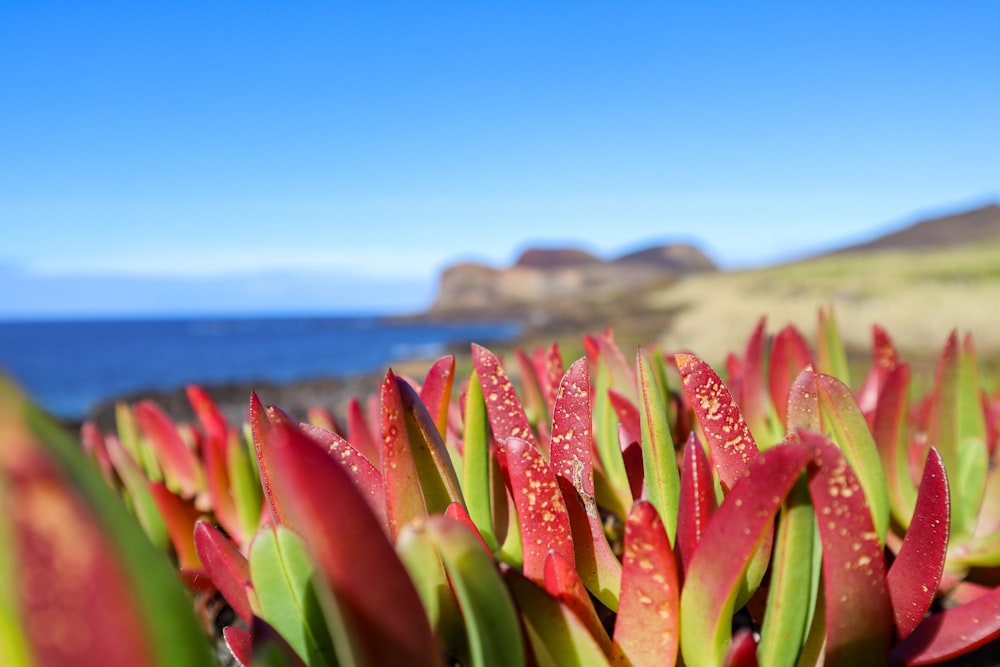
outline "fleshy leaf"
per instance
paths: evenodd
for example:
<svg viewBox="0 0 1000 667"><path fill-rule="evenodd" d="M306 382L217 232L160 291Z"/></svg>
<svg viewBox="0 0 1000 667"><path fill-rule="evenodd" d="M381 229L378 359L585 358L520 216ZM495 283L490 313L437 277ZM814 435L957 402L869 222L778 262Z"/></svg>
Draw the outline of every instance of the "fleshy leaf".
<svg viewBox="0 0 1000 667"><path fill-rule="evenodd" d="M315 566L302 539L286 527L278 525L258 531L250 546L249 569L261 618L274 627L302 659L311 665L335 665L337 661L320 600L315 590L317 574Z"/></svg>
<svg viewBox="0 0 1000 667"><path fill-rule="evenodd" d="M550 464L558 482L569 513L575 552L577 570L588 589L611 610L617 609L621 572L621 566L608 544L594 495L594 476L592 456L590 378L588 361L582 358L572 364L561 381L554 401L552 434L550 442Z"/></svg>
<svg viewBox="0 0 1000 667"><path fill-rule="evenodd" d="M509 488L514 501L521 529L523 550L523 571L525 576L541 585L544 581L544 569L546 556L553 548L575 566L575 557L570 525L566 507L552 470L535 447L523 439L512 437L501 443L501 449L506 454Z"/></svg>
<svg viewBox="0 0 1000 667"><path fill-rule="evenodd" d="M744 356L741 389L740 394L741 398L740 405L742 414L756 441L766 445L775 443L780 438L771 427L771 411L769 394L764 384L765 336L766 318L761 317L748 340Z"/></svg>
<svg viewBox="0 0 1000 667"><path fill-rule="evenodd" d="M162 516L153 500L148 482L139 467L117 438L111 437L106 440L106 448L110 459L127 492L137 519L152 543L162 550L166 550L169 543L169 536Z"/></svg>
<svg viewBox="0 0 1000 667"><path fill-rule="evenodd" d="M575 614L599 644L606 655L610 655L612 647L611 641L596 612L594 606L584 585L572 563L555 550L551 550L546 557L544 572L544 585L547 592L562 603Z"/></svg>
<svg viewBox="0 0 1000 667"><path fill-rule="evenodd" d="M623 562L622 587L613 639L618 663L636 667L674 664L678 653L679 639L679 588L675 558L662 522L653 505L645 501L637 501L626 519Z"/></svg>
<svg viewBox="0 0 1000 667"><path fill-rule="evenodd" d="M815 377L815 389L818 395L823 428L841 450L861 483L878 534L883 541L888 529L890 511L886 478L878 451L867 422L848 387L836 378L818 373Z"/></svg>
<svg viewBox="0 0 1000 667"><path fill-rule="evenodd" d="M789 494L782 508L776 532L766 610L761 630L757 656L762 664L777 667L794 667L804 643L815 600L813 582L819 573L813 571L813 564L818 571L818 564L812 551L818 542L815 526L816 517L809 499L809 491L805 478L800 478Z"/></svg>
<svg viewBox="0 0 1000 667"><path fill-rule="evenodd" d="M347 427L347 440L377 467L381 465L381 448L376 441L360 403L356 397L352 397L348 402L346 413Z"/></svg>
<svg viewBox="0 0 1000 667"><path fill-rule="evenodd" d="M537 425L548 420L548 406L542 392L541 384L531 360L522 349L516 349L515 356L518 366L523 403L525 411L530 423Z"/></svg>
<svg viewBox="0 0 1000 667"><path fill-rule="evenodd" d="M936 449L931 448L924 469L912 521L897 555L887 574L887 583L892 601L899 638L905 638L919 625L933 602L944 567L949 538L950 500L948 482L942 461Z"/></svg>
<svg viewBox="0 0 1000 667"><path fill-rule="evenodd" d="M134 415L139 428L156 450L158 460L166 476L168 486L187 497L193 497L204 488L205 481L202 469L196 454L182 439L175 424L156 404L149 400L144 400L134 406Z"/></svg>
<svg viewBox="0 0 1000 667"><path fill-rule="evenodd" d="M525 665L525 653L522 635L513 601L492 560L469 531L456 521L442 517L432 516L416 530L426 530L435 543L457 599L465 625L472 665L487 667L516 667Z"/></svg>
<svg viewBox="0 0 1000 667"><path fill-rule="evenodd" d="M620 377L632 372L619 370L617 357L622 353L606 338L587 338L585 342L595 370L593 378L593 402L592 407L593 435L599 459L607 480L609 493L603 504L615 515L624 517L632 502L631 487L623 459L618 437L618 416L611 400L610 390L614 388L634 394L636 384ZM614 380L616 373L619 377L617 386Z"/></svg>
<svg viewBox="0 0 1000 667"><path fill-rule="evenodd" d="M295 427L280 422L273 425L273 482L288 511L291 526L305 539L319 571L332 591L338 613L351 641L350 649L369 664L435 665L438 661L436 645L419 597L377 518L342 467ZM329 618L332 610L327 606L324 610Z"/></svg>
<svg viewBox="0 0 1000 667"><path fill-rule="evenodd" d="M762 453L750 463L710 521L687 571L681 597L681 647L685 663L691 667L722 664L727 648L734 602L745 571L761 540L769 532L772 521L782 501L813 456L810 449L793 444L780 444Z"/></svg>
<svg viewBox="0 0 1000 667"><path fill-rule="evenodd" d="M498 443L510 437L518 437L537 447L535 436L531 428L524 409L506 373L495 356L488 350L478 345L472 344L472 350L476 373L481 385L487 412L494 436Z"/></svg>
<svg viewBox="0 0 1000 667"><path fill-rule="evenodd" d="M252 637L249 631L233 626L228 626L223 629L223 636L227 647L241 667L251 667L252 659Z"/></svg>
<svg viewBox="0 0 1000 667"><path fill-rule="evenodd" d="M699 358L685 354L676 354L675 359L681 375L682 389L687 400L693 409L697 420L708 441L709 448L724 491L728 492L745 471L747 467L758 455L758 447L731 394L714 370Z"/></svg>
<svg viewBox="0 0 1000 667"><path fill-rule="evenodd" d="M253 614L247 593L246 587L251 578L248 561L232 542L211 524L201 521L196 524L194 532L194 542L197 553L203 567L215 586L239 617L247 624L251 623Z"/></svg>
<svg viewBox="0 0 1000 667"><path fill-rule="evenodd" d="M421 401L425 406L442 439L446 439L447 433L448 411L455 372L455 358L452 354L439 359L432 364L427 373L419 393Z"/></svg>
<svg viewBox="0 0 1000 667"><path fill-rule="evenodd" d="M963 655L1000 637L1000 587L964 604L927 617L912 633L893 648L890 662L895 665L921 665L934 664Z"/></svg>
<svg viewBox="0 0 1000 667"><path fill-rule="evenodd" d="M818 333L817 366L818 371L836 378L846 385L850 385L849 370L845 349L840 334L833 308L820 308L818 316Z"/></svg>
<svg viewBox="0 0 1000 667"><path fill-rule="evenodd" d="M711 516L717 507L714 482L709 460L693 432L689 436L685 448L682 472L680 478L680 489L675 546L682 572L686 572L696 548Z"/></svg>
<svg viewBox="0 0 1000 667"><path fill-rule="evenodd" d="M883 464L893 517L904 530L909 526L916 499L916 488L910 472L909 447L907 428L908 394L910 372L908 364L900 364L886 376L874 410L872 433Z"/></svg>
<svg viewBox="0 0 1000 667"><path fill-rule="evenodd" d="M384 485L384 495L390 535L396 537L403 526L414 520L425 517L428 512L415 457L408 433L406 414L399 388L395 375L389 369L381 386L380 399L382 456L381 467Z"/></svg>
<svg viewBox="0 0 1000 667"><path fill-rule="evenodd" d="M332 431L307 424L300 424L299 428L309 437L326 450L345 470L368 503L372 511L388 528L385 504L383 477L374 464L348 442Z"/></svg>
<svg viewBox="0 0 1000 667"><path fill-rule="evenodd" d="M276 495L273 487L272 476L274 468L273 459L272 425L264 407L255 393L251 394L249 413L252 434L258 465L259 476L264 496L271 514L272 522L283 525L287 520L284 506L281 498Z"/></svg>
<svg viewBox="0 0 1000 667"><path fill-rule="evenodd" d="M201 515L195 506L172 493L164 484L157 482L150 482L149 487L152 498L164 522L172 543L177 554L179 565L182 569L195 570L200 568L201 564L195 549L193 536L195 525Z"/></svg>
<svg viewBox="0 0 1000 667"><path fill-rule="evenodd" d="M640 407L640 418L642 437L642 455L645 485L647 496L663 521L668 537L673 541L677 527L678 501L680 484L676 455L667 417L667 412L653 371L646 357L640 349L636 356L637 375L639 379Z"/></svg>
<svg viewBox="0 0 1000 667"><path fill-rule="evenodd" d="M791 324L782 329L775 335L772 345L768 378L771 402L781 424L787 424L787 408L789 395L792 384L802 370L813 364L812 355L806 342L799 331Z"/></svg>
<svg viewBox="0 0 1000 667"><path fill-rule="evenodd" d="M804 447L813 452L817 468L810 477L809 486L823 548L823 573L825 590L826 664L869 665L885 665L892 637L892 607L885 581L886 577L882 543L872 521L861 483L852 470L844 454L823 436L800 430L799 436Z"/></svg>
<svg viewBox="0 0 1000 667"><path fill-rule="evenodd" d="M492 504L493 492L492 486L490 436L482 390L477 373L473 371L465 397L465 411L463 429L463 471L464 491L468 512L483 538L493 552L499 548L500 543L494 527ZM506 498L504 498L504 509L506 509Z"/></svg>
<svg viewBox="0 0 1000 667"><path fill-rule="evenodd" d="M581 620L567 606L550 596L540 587L513 569L508 569L505 574L508 587L516 600L536 663L540 667L560 667L564 665L575 665L580 667L609 666L608 660L598 643Z"/></svg>

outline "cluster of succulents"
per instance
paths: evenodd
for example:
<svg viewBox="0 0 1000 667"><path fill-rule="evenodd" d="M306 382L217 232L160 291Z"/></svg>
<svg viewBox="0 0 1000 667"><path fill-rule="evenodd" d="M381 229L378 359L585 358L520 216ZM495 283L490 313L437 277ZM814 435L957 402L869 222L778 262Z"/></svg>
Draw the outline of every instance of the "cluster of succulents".
<svg viewBox="0 0 1000 667"><path fill-rule="evenodd" d="M558 347L513 353L517 390L500 358L474 344L469 378L457 382L455 358L438 359L419 382L387 372L376 394L352 400L341 420L319 407L303 423L251 396L247 424L230 425L204 390L188 388L198 424L177 424L151 401L118 406L115 435L85 423L78 441L68 436L6 384L0 385L0 501L8 510L0 523L0 660L5 665L93 664L390 665L918 665L948 661L1000 638L1000 397L982 390L972 340L954 335L945 344L929 394L915 399L909 372L885 331L875 327L870 371L852 391L847 361L832 314L821 312L815 349L792 326L768 336L762 319L741 354L728 357L723 377L695 355L640 348L630 361L607 332L584 337L585 356L566 366Z"/></svg>

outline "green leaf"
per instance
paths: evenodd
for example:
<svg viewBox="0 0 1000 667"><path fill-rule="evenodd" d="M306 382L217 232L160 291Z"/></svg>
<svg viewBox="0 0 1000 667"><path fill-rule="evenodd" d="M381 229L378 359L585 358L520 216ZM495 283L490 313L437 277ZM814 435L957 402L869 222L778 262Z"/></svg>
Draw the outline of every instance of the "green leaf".
<svg viewBox="0 0 1000 667"><path fill-rule="evenodd" d="M836 378L818 373L815 377L815 389L818 395L823 428L841 450L861 483L879 538L884 542L888 528L890 511L886 478L879 453L866 420L848 387Z"/></svg>
<svg viewBox="0 0 1000 667"><path fill-rule="evenodd" d="M539 667L560 667L564 665L573 665L581 667L604 667L610 664L602 649L583 623L567 606L550 596L540 587L512 569L506 572L507 583L517 603L536 662Z"/></svg>
<svg viewBox="0 0 1000 667"><path fill-rule="evenodd" d="M444 517L432 516L424 524L413 527L417 531L425 530L436 546L458 601L466 630L472 667L518 667L525 665L525 654L520 625L514 605L494 562L472 533L458 522Z"/></svg>
<svg viewBox="0 0 1000 667"><path fill-rule="evenodd" d="M778 667L795 665L806 637L807 624L816 601L812 596L812 569L814 544L816 540L815 515L809 501L809 491L805 478L800 478L784 503L779 518L775 541L767 603L757 655L761 664Z"/></svg>
<svg viewBox="0 0 1000 667"><path fill-rule="evenodd" d="M845 350L832 306L828 310L820 307L819 314L817 364L818 371L836 378L846 385L850 385L849 368Z"/></svg>
<svg viewBox="0 0 1000 667"><path fill-rule="evenodd" d="M259 615L279 633L309 666L333 665L338 664L321 604L316 592L317 576L316 568L303 541L289 529L279 525L262 529L251 542L249 557L250 576L259 606Z"/></svg>
<svg viewBox="0 0 1000 667"><path fill-rule="evenodd" d="M780 444L761 453L747 468L746 472L734 485L708 524L686 574L681 596L681 648L685 664L694 667L702 665L715 666L722 664L730 639L730 631L735 599L743 581L743 575L762 539L769 534L773 519L781 503L811 459L812 451L794 444Z"/></svg>
<svg viewBox="0 0 1000 667"><path fill-rule="evenodd" d="M253 535L260 523L263 498L260 478L256 463L238 432L234 432L230 435L227 447L227 464L230 483L230 492L233 498L242 535L247 537Z"/></svg>
<svg viewBox="0 0 1000 667"><path fill-rule="evenodd" d="M637 375L639 379L641 433L642 437L642 455L647 496L663 520L669 539L673 542L676 534L680 483L676 455L667 417L667 411L653 371L646 356L640 349L636 356Z"/></svg>
<svg viewBox="0 0 1000 667"><path fill-rule="evenodd" d="M463 491L468 512L483 538L494 552L499 548L499 541L494 528L492 512L492 477L490 471L490 436L481 385L477 374L474 370L469 381L465 401L465 409L463 431Z"/></svg>

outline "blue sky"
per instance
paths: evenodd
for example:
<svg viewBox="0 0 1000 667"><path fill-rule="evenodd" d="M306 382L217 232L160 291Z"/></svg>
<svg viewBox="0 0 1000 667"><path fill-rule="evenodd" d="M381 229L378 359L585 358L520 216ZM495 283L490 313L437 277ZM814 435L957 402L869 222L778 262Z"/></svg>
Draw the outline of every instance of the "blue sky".
<svg viewBox="0 0 1000 667"><path fill-rule="evenodd" d="M929 213L947 212L1000 199L1000 48L998 3L772 3L576 2L572 3L62 2L6 0L0 14L0 317L213 312L417 311L429 305L440 269L459 259L506 265L527 245L579 245L607 257L654 241L694 241L724 267L752 266L871 236Z"/></svg>

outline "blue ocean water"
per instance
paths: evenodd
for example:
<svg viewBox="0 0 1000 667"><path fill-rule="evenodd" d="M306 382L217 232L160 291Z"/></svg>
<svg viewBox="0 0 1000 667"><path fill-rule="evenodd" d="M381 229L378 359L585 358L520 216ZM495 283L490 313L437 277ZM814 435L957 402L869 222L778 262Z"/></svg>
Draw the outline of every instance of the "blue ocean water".
<svg viewBox="0 0 1000 667"><path fill-rule="evenodd" d="M62 418L81 419L99 402L146 389L170 390L191 383L207 384L255 381L287 382L381 370L395 360L441 354L448 344L473 341L490 342L509 338L517 333L517 325L506 323L400 322L378 317L308 317L225 318L0 322L0 370L9 375L45 409Z"/></svg>

